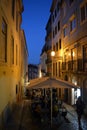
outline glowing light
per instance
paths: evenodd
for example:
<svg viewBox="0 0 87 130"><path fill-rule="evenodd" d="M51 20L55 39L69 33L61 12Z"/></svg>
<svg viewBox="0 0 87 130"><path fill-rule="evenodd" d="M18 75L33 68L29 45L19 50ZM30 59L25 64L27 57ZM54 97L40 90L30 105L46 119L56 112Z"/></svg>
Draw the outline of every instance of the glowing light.
<svg viewBox="0 0 87 130"><path fill-rule="evenodd" d="M69 56L72 54L68 53Z"/></svg>
<svg viewBox="0 0 87 130"><path fill-rule="evenodd" d="M75 52L73 52L73 58L75 56Z"/></svg>
<svg viewBox="0 0 87 130"><path fill-rule="evenodd" d="M81 93L80 89L77 89L77 99L80 95L81 97Z"/></svg>
<svg viewBox="0 0 87 130"><path fill-rule="evenodd" d="M77 85L77 82L75 80L74 84Z"/></svg>
<svg viewBox="0 0 87 130"><path fill-rule="evenodd" d="M54 57L55 55L55 51L51 51L51 56Z"/></svg>
<svg viewBox="0 0 87 130"><path fill-rule="evenodd" d="M31 83L29 82L27 82L26 81L25 86L27 86Z"/></svg>
<svg viewBox="0 0 87 130"><path fill-rule="evenodd" d="M60 55L61 56L63 56L63 50L61 48Z"/></svg>
<svg viewBox="0 0 87 130"><path fill-rule="evenodd" d="M41 70L39 73L39 78L43 77L42 76Z"/></svg>

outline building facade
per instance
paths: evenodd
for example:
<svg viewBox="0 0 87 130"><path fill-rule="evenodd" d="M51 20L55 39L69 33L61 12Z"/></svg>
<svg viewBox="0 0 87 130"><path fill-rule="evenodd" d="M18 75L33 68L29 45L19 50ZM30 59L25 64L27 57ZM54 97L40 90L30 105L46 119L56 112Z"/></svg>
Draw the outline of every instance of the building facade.
<svg viewBox="0 0 87 130"><path fill-rule="evenodd" d="M28 74L29 80L34 79L39 77L39 76L38 73L39 75L38 70L38 65L30 64L28 66Z"/></svg>
<svg viewBox="0 0 87 130"><path fill-rule="evenodd" d="M29 81L28 76L28 55L29 57L28 50L26 40L26 39L25 35L24 30L21 29L20 36L21 34L21 58L22 56L21 61L21 72L20 70L21 74L21 89L22 87L21 92L22 97L23 96L25 91L26 85L27 85Z"/></svg>
<svg viewBox="0 0 87 130"><path fill-rule="evenodd" d="M24 71L28 71L24 69L23 63L25 63L27 67L27 63L28 51L26 47L26 43L23 39L22 41L21 35L24 36L23 32L21 32L21 27L22 17L23 7L22 0L17 0L19 1L13 0L0 0L0 118L2 113L6 109L8 105L14 103L12 102L21 100L22 88L22 82L21 78L24 76L22 75L26 72L22 72L22 70ZM24 46L25 48L21 48ZM22 50L24 49L24 51ZM25 61L26 59L26 63Z"/></svg>
<svg viewBox="0 0 87 130"><path fill-rule="evenodd" d="M53 0L52 3L50 10L51 16L51 25L50 23L51 33L51 50L53 50L55 51L55 55L53 58L53 76L57 77L64 80L71 82L76 85L79 85L81 90L81 94L84 101L87 102L87 95L86 97L87 91L87 58L86 53L87 55L87 21L87 0ZM73 98L72 104L74 104L76 102L77 94L78 91L69 89L59 90L62 98L63 97L64 97L65 101L72 102L68 100ZM51 64L52 63L50 59L48 56L47 60L48 62L49 60ZM47 66L50 64L47 62ZM74 95L72 94L73 92L71 91L74 91ZM48 32L47 35L45 36L48 36ZM51 68L50 66L49 70Z"/></svg>
<svg viewBox="0 0 87 130"><path fill-rule="evenodd" d="M47 68L46 63L47 57L46 48L47 50L46 45L47 44L45 44L42 49L42 51L40 57L40 68L42 75L42 77L47 75Z"/></svg>
<svg viewBox="0 0 87 130"><path fill-rule="evenodd" d="M52 32L51 27L52 29L51 24L51 14L49 18L45 29L46 29L46 35L45 40L45 44L42 49L41 56L40 54L41 64L41 69L43 70L44 69L46 73L47 76L51 76L52 64L51 66L52 62L51 64L52 61L51 54L52 42L51 44L52 36Z"/></svg>

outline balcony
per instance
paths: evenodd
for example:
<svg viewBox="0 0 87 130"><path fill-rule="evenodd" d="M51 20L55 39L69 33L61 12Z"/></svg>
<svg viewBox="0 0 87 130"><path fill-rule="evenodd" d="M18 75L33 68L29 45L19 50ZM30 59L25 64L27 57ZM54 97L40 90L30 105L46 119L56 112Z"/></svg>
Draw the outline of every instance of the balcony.
<svg viewBox="0 0 87 130"><path fill-rule="evenodd" d="M82 59L78 59L78 71L83 71L83 60Z"/></svg>
<svg viewBox="0 0 87 130"><path fill-rule="evenodd" d="M66 62L62 62L62 70L66 70Z"/></svg>
<svg viewBox="0 0 87 130"><path fill-rule="evenodd" d="M78 72L76 71L81 72L83 71L83 60L81 59L77 59L79 60L74 60L66 62L63 62L62 64L62 68L63 72L64 70L69 71Z"/></svg>
<svg viewBox="0 0 87 130"><path fill-rule="evenodd" d="M67 66L68 64L68 70L73 70L73 62L72 61L68 61Z"/></svg>

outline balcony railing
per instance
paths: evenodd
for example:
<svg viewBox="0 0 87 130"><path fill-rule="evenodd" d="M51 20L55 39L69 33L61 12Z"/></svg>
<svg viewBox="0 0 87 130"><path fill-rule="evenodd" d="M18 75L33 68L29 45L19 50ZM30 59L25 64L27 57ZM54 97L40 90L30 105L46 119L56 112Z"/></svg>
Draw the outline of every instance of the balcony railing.
<svg viewBox="0 0 87 130"><path fill-rule="evenodd" d="M68 65L67 69L68 67L68 70L73 70L73 62L72 61L68 61L67 65Z"/></svg>
<svg viewBox="0 0 87 130"><path fill-rule="evenodd" d="M79 60L74 60L66 62L63 62L62 65L62 70L71 71L75 72L76 71L83 71L83 60L81 59L77 59Z"/></svg>
<svg viewBox="0 0 87 130"><path fill-rule="evenodd" d="M66 62L62 62L62 70L66 70Z"/></svg>
<svg viewBox="0 0 87 130"><path fill-rule="evenodd" d="M78 71L83 71L83 60L82 59L78 59Z"/></svg>

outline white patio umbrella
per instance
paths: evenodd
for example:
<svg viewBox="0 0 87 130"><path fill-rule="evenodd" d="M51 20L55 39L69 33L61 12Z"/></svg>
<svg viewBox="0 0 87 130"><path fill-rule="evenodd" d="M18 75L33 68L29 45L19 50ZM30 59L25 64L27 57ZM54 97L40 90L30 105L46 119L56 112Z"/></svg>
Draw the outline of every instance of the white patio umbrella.
<svg viewBox="0 0 87 130"><path fill-rule="evenodd" d="M53 78L46 77L42 78L39 78L31 80L30 79L30 84L25 88L30 89L37 89L41 88L45 89L46 88L50 88L51 92L51 127L52 125L52 88L62 88L60 87L67 88L80 88L80 87L75 85L72 83L66 82L68 81L61 80L57 78Z"/></svg>

